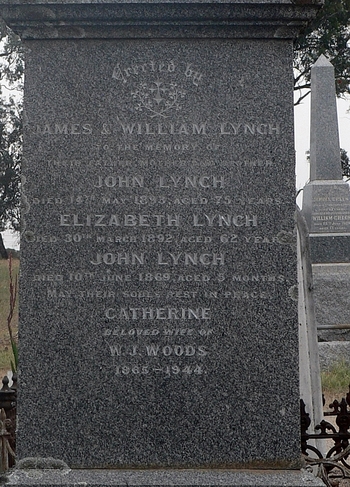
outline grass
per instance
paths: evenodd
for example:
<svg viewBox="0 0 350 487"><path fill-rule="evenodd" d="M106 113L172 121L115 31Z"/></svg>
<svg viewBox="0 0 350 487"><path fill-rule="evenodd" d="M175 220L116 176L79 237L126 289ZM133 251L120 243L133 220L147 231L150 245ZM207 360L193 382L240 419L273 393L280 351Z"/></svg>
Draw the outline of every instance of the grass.
<svg viewBox="0 0 350 487"><path fill-rule="evenodd" d="M321 372L322 389L324 394L326 398L326 405L336 399L339 401L349 392L350 376L350 367L349 363L342 359L337 362L327 371Z"/></svg>
<svg viewBox="0 0 350 487"><path fill-rule="evenodd" d="M9 335L7 325L7 319L9 312L9 278L8 261L1 258L0 263L0 381L7 371L11 369L11 361L13 359ZM18 328L18 302L17 300L15 311L12 322L12 327L14 335L17 336ZM14 258L12 259L13 279L14 279L19 270L19 260Z"/></svg>
<svg viewBox="0 0 350 487"><path fill-rule="evenodd" d="M4 346L6 347L1 347L0 352L0 385L2 379L4 375L6 375L9 370L11 370L11 360L13 363L13 356L11 346Z"/></svg>

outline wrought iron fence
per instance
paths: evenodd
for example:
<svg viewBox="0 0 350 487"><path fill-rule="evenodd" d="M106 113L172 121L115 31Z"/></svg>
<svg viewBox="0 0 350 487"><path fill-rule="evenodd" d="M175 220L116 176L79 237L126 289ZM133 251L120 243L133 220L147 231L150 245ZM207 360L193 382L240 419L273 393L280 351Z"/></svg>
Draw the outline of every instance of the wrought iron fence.
<svg viewBox="0 0 350 487"><path fill-rule="evenodd" d="M315 432L308 432L311 422L310 418L305 408L305 404L303 400L300 401L301 424L301 450L307 464L313 466L319 466L319 474L328 486L332 485L330 478L335 477L350 478L350 447L349 443L350 437L350 385L349 390L346 396L341 401L335 400L328 406L328 410L324 411L324 417L334 417L335 421L331 422L324 419L315 428ZM321 440L328 441L322 449L312 444L312 440L316 440L318 446ZM322 403L325 405L324 398Z"/></svg>
<svg viewBox="0 0 350 487"><path fill-rule="evenodd" d="M2 381L2 387L0 391L0 433L1 463L0 468L2 472L5 472L14 465L15 461L16 441L16 414L17 392L17 374L13 374L12 383L11 387L9 387L9 380L7 376L4 377Z"/></svg>

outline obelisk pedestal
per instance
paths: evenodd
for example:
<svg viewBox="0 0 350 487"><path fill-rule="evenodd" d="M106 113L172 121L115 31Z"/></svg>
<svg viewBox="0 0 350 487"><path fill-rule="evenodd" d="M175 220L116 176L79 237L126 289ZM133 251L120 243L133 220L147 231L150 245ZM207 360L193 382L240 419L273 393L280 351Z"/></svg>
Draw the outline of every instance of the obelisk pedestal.
<svg viewBox="0 0 350 487"><path fill-rule="evenodd" d="M350 262L350 196L349 185L342 180L338 126L336 104L334 70L333 66L322 54L311 70L311 127L310 150L310 182L303 189L303 207L302 211L307 223L310 234L311 258L313 263L329 263Z"/></svg>

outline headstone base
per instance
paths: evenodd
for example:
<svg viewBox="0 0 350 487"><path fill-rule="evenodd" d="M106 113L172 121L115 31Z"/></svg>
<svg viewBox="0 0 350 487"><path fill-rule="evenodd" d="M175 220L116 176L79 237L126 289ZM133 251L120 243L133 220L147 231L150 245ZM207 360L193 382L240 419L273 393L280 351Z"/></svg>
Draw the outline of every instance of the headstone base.
<svg viewBox="0 0 350 487"><path fill-rule="evenodd" d="M350 263L350 235L322 235L310 234L310 248L311 260L313 264L342 263Z"/></svg>
<svg viewBox="0 0 350 487"><path fill-rule="evenodd" d="M324 483L309 472L296 470L159 470L76 470L66 469L60 470L54 469L46 470L34 469L20 470L16 469L9 475L7 485L11 485L24 487L29 486L46 487L56 485L63 487L71 487L79 485L86 487L95 486L101 487L138 486L150 486L154 487L175 486L187 487L200 486L267 487L302 487L306 486L313 487L324 487Z"/></svg>
<svg viewBox="0 0 350 487"><path fill-rule="evenodd" d="M350 292L350 263L342 263L340 264L315 264L312 266L313 278L313 290L315 306L316 320L318 329L328 330L332 328L350 332L350 311L348 303ZM334 337L330 340L324 340L327 341L339 340L343 339ZM350 255L350 242L349 240L348 251Z"/></svg>

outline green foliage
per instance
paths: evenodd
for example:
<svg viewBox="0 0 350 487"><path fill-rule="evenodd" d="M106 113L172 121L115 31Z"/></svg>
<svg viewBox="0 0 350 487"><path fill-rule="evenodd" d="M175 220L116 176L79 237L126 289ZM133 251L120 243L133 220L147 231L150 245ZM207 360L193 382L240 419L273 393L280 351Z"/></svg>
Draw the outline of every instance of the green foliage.
<svg viewBox="0 0 350 487"><path fill-rule="evenodd" d="M8 370L12 370L12 368L8 365L12 363L13 359L13 353L11 349L7 347L1 347L0 352L0 364L1 378L6 374Z"/></svg>
<svg viewBox="0 0 350 487"><path fill-rule="evenodd" d="M340 399L346 395L349 387L350 381L350 365L343 359L333 364L329 371L322 372L321 377L322 384L322 388L324 393L333 394L337 394Z"/></svg>
<svg viewBox="0 0 350 487"><path fill-rule="evenodd" d="M11 301L11 292L9 270L9 262L5 260L0 260L0 370L4 375L10 368L11 361L15 365L16 360L13 349L8 327L9 309L9 304ZM18 299L14 304L12 298L13 310L10 323L13 342L17 343L18 317ZM14 284L16 279L15 278L19 271L19 260L13 258L11 263L13 276L12 283Z"/></svg>
<svg viewBox="0 0 350 487"><path fill-rule="evenodd" d="M316 17L300 34L296 40L294 46L295 50L294 65L296 72L294 83L296 90L301 89L310 88L310 68L322 53L332 62L335 69L336 87L337 95L340 96L350 93L350 51L349 47L350 33L350 0L325 0L324 7L318 13ZM303 92L296 103L299 103L308 93Z"/></svg>
<svg viewBox="0 0 350 487"><path fill-rule="evenodd" d="M11 369L13 373L16 373L18 369L18 348L17 344L13 339L11 342L11 346L13 357L13 361L11 358L10 363L11 365Z"/></svg>
<svg viewBox="0 0 350 487"><path fill-rule="evenodd" d="M13 373L17 372L18 368L18 348L17 343L14 332L13 320L16 309L18 286L18 274L13 275L13 265L12 256L10 252L9 256L8 265L9 291L9 311L7 319L7 323L10 340L13 356L13 360L11 360L11 368Z"/></svg>
<svg viewBox="0 0 350 487"><path fill-rule="evenodd" d="M0 18L0 40L2 41L0 53L1 65L1 71L0 78L2 85L5 81L8 88L13 89L21 89L23 80L24 71L23 48L20 38L9 29L4 22Z"/></svg>
<svg viewBox="0 0 350 487"><path fill-rule="evenodd" d="M1 40L0 49L0 143L0 231L9 226L15 230L19 230L20 179L20 170L22 154L22 112L21 96L24 67L22 47L19 38L2 23L0 23L0 36Z"/></svg>
<svg viewBox="0 0 350 487"><path fill-rule="evenodd" d="M19 230L19 224L20 184L20 171L22 151L22 135L21 108L11 99L0 108L0 229L3 230L8 223L14 230Z"/></svg>
<svg viewBox="0 0 350 487"><path fill-rule="evenodd" d="M350 178L350 161L349 157L347 153L344 149L341 149L341 160L343 176L347 178Z"/></svg>

